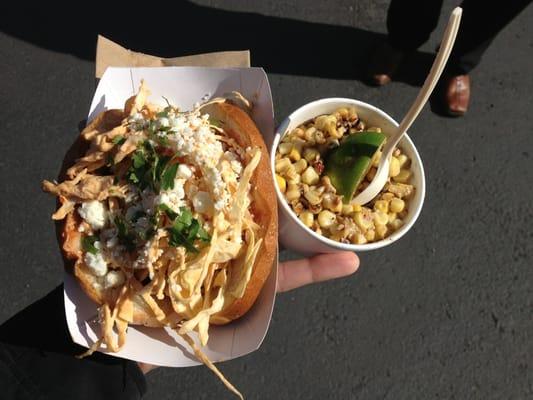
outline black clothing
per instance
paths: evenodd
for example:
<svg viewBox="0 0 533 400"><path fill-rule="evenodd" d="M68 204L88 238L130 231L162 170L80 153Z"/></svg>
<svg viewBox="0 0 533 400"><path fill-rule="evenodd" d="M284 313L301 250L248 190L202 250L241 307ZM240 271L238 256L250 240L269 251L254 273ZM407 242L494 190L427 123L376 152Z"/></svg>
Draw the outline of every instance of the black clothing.
<svg viewBox="0 0 533 400"><path fill-rule="evenodd" d="M497 34L529 4L532 0L508 0L504 2L481 0L464 0L461 5L463 13L458 35L446 70L455 75L466 74L479 64L483 54ZM389 42L393 47L408 52L413 51L426 42L438 23L443 0L392 0L388 10L387 25Z"/></svg>
<svg viewBox="0 0 533 400"><path fill-rule="evenodd" d="M86 349L73 343L69 335L64 312L63 287L59 286L44 298L31 305L0 326L0 397L4 400L33 400L48 399L99 400L103 399L122 400L140 399L146 391L146 383L144 375L135 362L98 353L84 359L78 359L74 356L82 354Z"/></svg>

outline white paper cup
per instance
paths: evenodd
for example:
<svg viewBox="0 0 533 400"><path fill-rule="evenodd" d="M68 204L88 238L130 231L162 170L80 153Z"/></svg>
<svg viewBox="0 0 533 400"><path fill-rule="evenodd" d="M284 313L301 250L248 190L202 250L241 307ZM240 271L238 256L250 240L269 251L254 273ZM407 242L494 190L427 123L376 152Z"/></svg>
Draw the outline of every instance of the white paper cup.
<svg viewBox="0 0 533 400"><path fill-rule="evenodd" d="M381 248L395 242L409 231L419 215L423 205L425 194L425 180L423 164L412 140L405 134L398 146L411 159L412 183L415 187L415 193L409 201L409 210L402 227L383 240L365 244L345 244L327 238L306 227L291 209L277 185L275 184L279 206L279 240L284 247L306 255L321 253L328 253L346 250L359 252ZM277 129L271 150L271 168L274 177L275 171L275 156L278 144L284 135L301 124L319 115L332 113L340 107L353 106L361 119L365 122L366 126L380 127L385 134L389 135L393 128L398 126L397 122L382 110L364 102L352 99L342 98L325 98L307 104L301 107L288 116Z"/></svg>

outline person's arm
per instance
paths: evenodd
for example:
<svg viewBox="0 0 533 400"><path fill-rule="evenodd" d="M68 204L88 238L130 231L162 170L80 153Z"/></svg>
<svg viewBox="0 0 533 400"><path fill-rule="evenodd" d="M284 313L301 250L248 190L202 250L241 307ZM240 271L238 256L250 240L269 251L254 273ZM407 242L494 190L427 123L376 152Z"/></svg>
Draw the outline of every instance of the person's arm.
<svg viewBox="0 0 533 400"><path fill-rule="evenodd" d="M96 399L129 400L140 399L146 391L146 382L142 371L135 362L98 353L84 359L74 357L87 350L73 342L69 335L64 310L63 289L62 284L46 296L20 312L0 326L0 384L2 400L27 399L67 399L92 400Z"/></svg>

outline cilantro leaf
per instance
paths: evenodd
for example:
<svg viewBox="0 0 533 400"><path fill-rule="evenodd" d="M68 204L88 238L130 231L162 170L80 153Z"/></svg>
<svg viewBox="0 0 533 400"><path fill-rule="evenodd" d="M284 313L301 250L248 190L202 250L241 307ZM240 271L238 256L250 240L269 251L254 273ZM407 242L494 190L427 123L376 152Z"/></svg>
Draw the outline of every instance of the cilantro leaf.
<svg viewBox="0 0 533 400"><path fill-rule="evenodd" d="M145 165L147 162L147 161L142 151L137 151L133 154L132 159L134 168L138 169Z"/></svg>
<svg viewBox="0 0 533 400"><path fill-rule="evenodd" d="M193 219L190 226L189 227L188 231L187 238L189 241L194 241L194 240L196 237L200 227L198 220L194 219Z"/></svg>
<svg viewBox="0 0 533 400"><path fill-rule="evenodd" d="M198 251L194 244L198 240L205 242L209 242L210 238L206 231L201 226L198 220L193 217L191 211L184 207L180 208L181 213L175 218L171 227L166 229L170 235L169 245L176 247L183 246L190 252L197 253Z"/></svg>
<svg viewBox="0 0 533 400"><path fill-rule="evenodd" d="M130 252L134 250L136 246L135 241L135 235L129 231L128 227L122 217L117 216L113 221L118 231L118 238L120 243L125 246L126 250Z"/></svg>
<svg viewBox="0 0 533 400"><path fill-rule="evenodd" d="M112 143L116 145L121 145L127 140L121 135L117 135L112 139Z"/></svg>
<svg viewBox="0 0 533 400"><path fill-rule="evenodd" d="M174 181L177 171L178 167L178 163L174 163L169 166L166 166L161 176L161 190L173 189L174 187Z"/></svg>
<svg viewBox="0 0 533 400"><path fill-rule="evenodd" d="M198 239L204 242L210 242L211 238L207 231L201 227L200 227L197 233L197 235Z"/></svg>
<svg viewBox="0 0 533 400"><path fill-rule="evenodd" d="M172 210L169 206L163 203L161 204L159 204L158 209L166 214L170 220L171 219L173 221L177 218L178 214Z"/></svg>
<svg viewBox="0 0 533 400"><path fill-rule="evenodd" d="M92 236L83 236L81 240L82 248L83 250L92 254L96 254L98 253L98 249L94 246L94 244L98 239L98 237L94 235L90 235Z"/></svg>
<svg viewBox="0 0 533 400"><path fill-rule="evenodd" d="M154 163L152 169L152 182L154 189L157 187L157 182L158 184L161 180L162 175L168 162L170 161L170 157L166 156L159 157L156 152L154 156Z"/></svg>

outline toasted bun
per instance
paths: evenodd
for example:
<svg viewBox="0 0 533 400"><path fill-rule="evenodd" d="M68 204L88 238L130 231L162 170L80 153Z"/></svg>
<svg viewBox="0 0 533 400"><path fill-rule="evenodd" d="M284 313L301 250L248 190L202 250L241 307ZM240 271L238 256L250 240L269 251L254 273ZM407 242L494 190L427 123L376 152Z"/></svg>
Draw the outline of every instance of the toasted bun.
<svg viewBox="0 0 533 400"><path fill-rule="evenodd" d="M243 296L227 306L220 312L211 317L211 324L225 324L240 317L246 313L254 303L271 271L277 254L277 199L275 194L274 183L269 164L269 155L261 134L249 116L242 109L227 103L215 103L204 110L221 123L225 133L236 140L241 147L258 147L261 151L261 159L251 180L253 201L251 206L255 221L261 228L258 237L263 239L261 247L256 258L251 277Z"/></svg>
<svg viewBox="0 0 533 400"><path fill-rule="evenodd" d="M277 200L274 192L273 181L268 162L268 153L260 133L250 117L238 107L225 103L209 105L208 113L221 122L226 133L233 138L244 148L249 146L260 148L262 156L251 180L253 201L252 210L256 223L262 228L257 237L264 240L256 258L251 277L243 296L227 304L223 310L211 318L212 324L224 324L238 318L247 312L254 303L271 271L277 252ZM77 212L71 211L58 225L58 237L62 250L66 265L71 267L83 291L96 303L100 305L105 303L114 304L118 296L119 289L105 289L99 279L91 274L83 259L83 253L81 247L81 235L78 229L82 221ZM72 165L77 158L83 156L88 146L83 137L84 133L93 131L104 132L119 124L124 115L121 110L110 110L101 114L86 127L67 153L63 163L60 178L64 178L65 170ZM155 317L151 309L141 297L137 295L133 297L133 316L131 324L158 327L163 326ZM180 317L174 313L169 299L157 302L171 321L179 321ZM59 201L61 205L66 199L60 197Z"/></svg>

